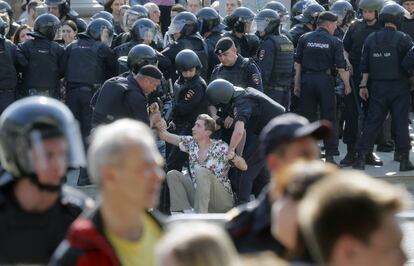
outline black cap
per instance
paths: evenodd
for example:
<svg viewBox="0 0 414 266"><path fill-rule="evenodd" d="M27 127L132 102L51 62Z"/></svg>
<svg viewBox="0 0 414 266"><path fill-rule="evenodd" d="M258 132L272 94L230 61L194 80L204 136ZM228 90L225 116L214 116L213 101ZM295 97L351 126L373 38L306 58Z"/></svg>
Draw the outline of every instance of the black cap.
<svg viewBox="0 0 414 266"><path fill-rule="evenodd" d="M215 49L215 53L218 55L222 53L227 51L228 50L233 46L235 45L233 41L230 37L223 37L225 38L221 38L217 43Z"/></svg>
<svg viewBox="0 0 414 266"><path fill-rule="evenodd" d="M265 127L262 131L260 136L261 148L265 155L269 154L273 150L281 144L297 139L308 136L312 136L316 139L324 139L330 136L333 131L332 125L329 121L323 120L311 123L305 118L293 113L287 113L273 118Z"/></svg>
<svg viewBox="0 0 414 266"><path fill-rule="evenodd" d="M145 65L147 66L143 66L139 71L139 74L150 77L160 80L162 79L162 73L156 66L150 65Z"/></svg>
<svg viewBox="0 0 414 266"><path fill-rule="evenodd" d="M322 21L327 21L336 22L338 18L338 16L333 13L329 11L324 11L320 13L318 17L317 22Z"/></svg>

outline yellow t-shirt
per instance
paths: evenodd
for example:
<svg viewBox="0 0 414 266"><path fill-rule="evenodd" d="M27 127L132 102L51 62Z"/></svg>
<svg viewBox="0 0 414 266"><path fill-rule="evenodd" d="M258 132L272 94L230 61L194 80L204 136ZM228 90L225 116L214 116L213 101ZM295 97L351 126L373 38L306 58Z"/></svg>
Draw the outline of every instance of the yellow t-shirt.
<svg viewBox="0 0 414 266"><path fill-rule="evenodd" d="M116 252L118 258L123 266L155 266L154 253L154 246L161 236L161 231L159 226L148 214L144 214L144 225L142 238L139 241L133 242L122 239L105 229L105 234Z"/></svg>

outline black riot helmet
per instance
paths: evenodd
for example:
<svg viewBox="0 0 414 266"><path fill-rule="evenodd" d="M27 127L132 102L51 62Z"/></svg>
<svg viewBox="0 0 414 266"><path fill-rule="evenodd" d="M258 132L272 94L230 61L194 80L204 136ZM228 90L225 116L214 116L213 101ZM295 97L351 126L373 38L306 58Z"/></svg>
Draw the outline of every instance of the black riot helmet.
<svg viewBox="0 0 414 266"><path fill-rule="evenodd" d="M379 14L379 22L384 26L385 23L390 23L394 24L399 29L407 12L403 7L398 4L394 2L390 2L383 7Z"/></svg>
<svg viewBox="0 0 414 266"><path fill-rule="evenodd" d="M0 16L0 39L3 38L5 38L6 34L6 30L7 26L3 19Z"/></svg>
<svg viewBox="0 0 414 266"><path fill-rule="evenodd" d="M76 24L78 29L78 33L82 33L86 32L87 27L88 25L85 20L81 18L77 18L76 20Z"/></svg>
<svg viewBox="0 0 414 266"><path fill-rule="evenodd" d="M136 21L135 21L130 31L132 40L139 42L147 41L150 43L154 41L156 36L157 28L156 24L151 20L146 18L142 18Z"/></svg>
<svg viewBox="0 0 414 266"><path fill-rule="evenodd" d="M340 20L342 20L342 25L339 26L343 26L352 22L355 18L355 12L353 8L352 4L344 0L340 0L332 4L330 11L337 15Z"/></svg>
<svg viewBox="0 0 414 266"><path fill-rule="evenodd" d="M310 23L308 24L313 24L315 23L318 16L320 12L326 11L324 7L319 4L315 3L311 3L304 9L303 14L296 17L296 19L300 22L305 24Z"/></svg>
<svg viewBox="0 0 414 266"><path fill-rule="evenodd" d="M55 39L56 34L61 27L61 23L59 19L55 16L51 14L43 14L36 18L36 19L34 23L34 32L30 34L36 37L42 37L46 38L51 41Z"/></svg>
<svg viewBox="0 0 414 266"><path fill-rule="evenodd" d="M7 1L0 0L0 13L7 13L7 15L9 16L10 24L13 18L13 10L9 3L5 2Z"/></svg>
<svg viewBox="0 0 414 266"><path fill-rule="evenodd" d="M292 6L291 13L291 18L294 19L295 17L300 15L303 14L304 11L307 5L311 4L309 3L315 3L311 0L299 0Z"/></svg>
<svg viewBox="0 0 414 266"><path fill-rule="evenodd" d="M45 4L49 7L52 6L58 6L60 15L60 19L68 15L71 17L77 17L79 14L70 7L70 0L45 0Z"/></svg>
<svg viewBox="0 0 414 266"><path fill-rule="evenodd" d="M275 11L281 16L285 16L289 15L289 13L287 9L282 3L275 1L271 1L267 3L266 3L263 9L270 9Z"/></svg>
<svg viewBox="0 0 414 266"><path fill-rule="evenodd" d="M181 12L175 16L169 27L168 34L172 35L176 33L181 33L181 37L190 35L195 34L198 30L198 21L195 15L189 12L185 11Z"/></svg>
<svg viewBox="0 0 414 266"><path fill-rule="evenodd" d="M198 20L199 28L200 33L203 35L207 32L211 32L216 26L220 24L220 17L218 13L214 8L208 7L204 7L197 12L196 16Z"/></svg>
<svg viewBox="0 0 414 266"><path fill-rule="evenodd" d="M257 30L261 36L267 35L270 34L279 35L280 33L280 18L279 14L275 11L270 9L265 9L261 11L255 16L255 21L257 26ZM264 35L260 34L260 33L264 33Z"/></svg>
<svg viewBox="0 0 414 266"><path fill-rule="evenodd" d="M132 27L133 23L139 19L144 18L149 18L149 13L148 9L141 5L133 5L133 6L125 11L123 19L123 24L126 29L130 30Z"/></svg>
<svg viewBox="0 0 414 266"><path fill-rule="evenodd" d="M175 59L175 63L177 70L181 72L190 70L195 67L198 71L202 66L201 62L197 54L193 51L188 49L184 49L177 54Z"/></svg>
<svg viewBox="0 0 414 266"><path fill-rule="evenodd" d="M358 8L361 10L374 10L378 12L379 13L383 6L384 2L383 0L360 0L358 4Z"/></svg>
<svg viewBox="0 0 414 266"><path fill-rule="evenodd" d="M153 48L145 44L140 44L133 47L128 54L127 63L127 65L130 71L131 71L135 74L137 74L142 67L146 65L155 65L155 67L158 63L158 60L156 52Z"/></svg>
<svg viewBox="0 0 414 266"><path fill-rule="evenodd" d="M92 20L89 24L86 30L86 34L93 39L97 41L99 41L107 45L107 46L111 46L112 41L114 33L114 29L112 24L106 20L101 18L97 18L97 19Z"/></svg>
<svg viewBox="0 0 414 266"><path fill-rule="evenodd" d="M228 27L232 30L236 32L243 33L255 33L256 30L253 23L254 21L255 13L250 9L246 7L237 7L233 12L233 13L226 18L226 22Z"/></svg>
<svg viewBox="0 0 414 266"><path fill-rule="evenodd" d="M66 105L57 100L48 97L32 96L17 101L7 107L0 117L0 158L2 167L11 174L16 177L30 176L36 176L39 162L42 167L48 167L43 142L48 139L59 138L64 138L67 144L67 159L65 165L70 169L82 167L86 166L83 144L78 124L72 113Z"/></svg>
<svg viewBox="0 0 414 266"><path fill-rule="evenodd" d="M101 18L106 20L112 24L113 26L114 24L113 15L110 13L106 11L99 11L98 13L94 14L91 18L91 20L98 19L96 18Z"/></svg>
<svg viewBox="0 0 414 266"><path fill-rule="evenodd" d="M236 88L233 84L226 80L222 79L217 79L213 81L207 86L206 92L207 98L210 104L217 106L218 105L222 105L229 104L231 101L236 90Z"/></svg>

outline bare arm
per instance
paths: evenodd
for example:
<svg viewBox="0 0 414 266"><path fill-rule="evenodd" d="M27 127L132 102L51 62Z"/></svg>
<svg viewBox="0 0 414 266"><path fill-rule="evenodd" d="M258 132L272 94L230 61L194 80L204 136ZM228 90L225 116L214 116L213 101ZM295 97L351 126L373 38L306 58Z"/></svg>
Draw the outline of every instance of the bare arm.
<svg viewBox="0 0 414 266"><path fill-rule="evenodd" d="M294 94L297 96L301 95L300 94L301 85L300 87L301 80L301 64L297 63L295 63L295 69L294 90Z"/></svg>
<svg viewBox="0 0 414 266"><path fill-rule="evenodd" d="M369 76L369 74L367 73L363 73L362 78L362 79L359 86L360 92L360 97L366 101L367 100L369 96L368 93L367 84Z"/></svg>
<svg viewBox="0 0 414 266"><path fill-rule="evenodd" d="M243 137L245 124L244 123L243 121L237 121L235 124L233 132L231 138L229 148L230 151L234 151L239 144Z"/></svg>
<svg viewBox="0 0 414 266"><path fill-rule="evenodd" d="M246 171L248 167L246 162L245 161L242 157L237 155L234 151L235 150L232 150L228 153L227 158L227 159L233 163L235 167L242 171Z"/></svg>
<svg viewBox="0 0 414 266"><path fill-rule="evenodd" d="M173 145L178 146L180 142L180 136L173 134L167 131L167 128L165 120L163 120L156 124L157 131L158 129L159 136L161 139Z"/></svg>
<svg viewBox="0 0 414 266"><path fill-rule="evenodd" d="M345 69L338 69L339 74L344 84L345 88L345 95L347 95L351 93L352 91L350 84L350 72Z"/></svg>

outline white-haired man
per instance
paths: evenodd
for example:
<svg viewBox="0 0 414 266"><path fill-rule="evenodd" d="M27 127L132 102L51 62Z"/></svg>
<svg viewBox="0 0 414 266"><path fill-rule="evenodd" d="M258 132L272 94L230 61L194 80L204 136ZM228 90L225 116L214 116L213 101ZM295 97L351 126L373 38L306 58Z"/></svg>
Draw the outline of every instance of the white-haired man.
<svg viewBox="0 0 414 266"><path fill-rule="evenodd" d="M147 211L156 206L163 177L161 166L163 160L158 151L150 129L144 123L128 119L122 119L110 124L98 127L94 133L88 153L88 168L90 175L98 185L100 190L101 204L95 211L79 218L72 225L66 238L56 251L51 263L53 265L144 265L149 266L154 265L153 248L161 234L161 224L154 214Z"/></svg>

